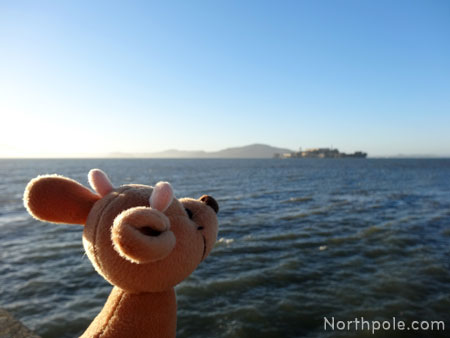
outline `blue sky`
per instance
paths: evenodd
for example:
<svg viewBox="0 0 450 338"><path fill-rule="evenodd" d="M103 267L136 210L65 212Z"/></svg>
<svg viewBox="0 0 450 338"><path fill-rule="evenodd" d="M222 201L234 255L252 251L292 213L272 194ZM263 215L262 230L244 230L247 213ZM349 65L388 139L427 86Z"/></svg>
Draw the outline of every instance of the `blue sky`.
<svg viewBox="0 0 450 338"><path fill-rule="evenodd" d="M174 148L188 150L215 150L254 143L264 143L293 149L333 145L343 151L363 150L374 156L405 154L431 154L450 157L450 1L141 1L0 1L0 110L2 125L0 136L0 156L70 156L103 154L110 152L151 152Z"/></svg>

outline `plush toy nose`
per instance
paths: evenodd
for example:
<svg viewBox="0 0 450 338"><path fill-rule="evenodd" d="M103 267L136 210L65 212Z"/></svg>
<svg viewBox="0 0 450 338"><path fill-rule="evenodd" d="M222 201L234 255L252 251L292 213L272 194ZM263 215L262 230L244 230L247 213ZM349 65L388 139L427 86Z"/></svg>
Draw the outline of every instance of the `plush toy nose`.
<svg viewBox="0 0 450 338"><path fill-rule="evenodd" d="M199 200L207 205L212 208L215 212L217 214L219 210L219 206L216 200L212 197L208 195L203 195Z"/></svg>
<svg viewBox="0 0 450 338"><path fill-rule="evenodd" d="M111 232L111 237L114 244L114 249L123 257L135 263L147 263L160 260L169 255L175 246L176 240L172 231L170 231L170 221L163 213L157 210L146 207L135 207L124 211L115 218Z"/></svg>

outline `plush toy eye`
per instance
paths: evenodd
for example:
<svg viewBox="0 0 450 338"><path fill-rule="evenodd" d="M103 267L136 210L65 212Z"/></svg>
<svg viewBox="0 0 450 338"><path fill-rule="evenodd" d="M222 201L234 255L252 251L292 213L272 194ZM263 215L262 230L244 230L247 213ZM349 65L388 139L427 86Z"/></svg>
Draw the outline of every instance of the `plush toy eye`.
<svg viewBox="0 0 450 338"><path fill-rule="evenodd" d="M185 210L189 218L192 219L193 215L192 211L190 209L186 208L185 209Z"/></svg>

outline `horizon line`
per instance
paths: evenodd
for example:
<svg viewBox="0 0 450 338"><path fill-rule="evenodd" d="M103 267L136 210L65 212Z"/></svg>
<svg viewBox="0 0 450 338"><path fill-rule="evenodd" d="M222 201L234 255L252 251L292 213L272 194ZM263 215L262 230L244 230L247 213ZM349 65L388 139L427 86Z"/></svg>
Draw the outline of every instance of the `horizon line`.
<svg viewBox="0 0 450 338"><path fill-rule="evenodd" d="M215 159L232 160L240 159L244 160L259 159L275 160L278 158L266 157L135 157L131 156L125 157L97 156L84 156L62 157L43 156L35 157L4 157L0 156L0 160L69 160L74 159L81 160L104 159L118 160L137 159L157 159L159 160L174 159L191 160L189 159L208 160L217 160ZM450 159L450 155L403 155L387 155L367 156L367 159ZM299 160L348 160L348 158L292 158ZM291 159L282 159L285 160L293 160Z"/></svg>

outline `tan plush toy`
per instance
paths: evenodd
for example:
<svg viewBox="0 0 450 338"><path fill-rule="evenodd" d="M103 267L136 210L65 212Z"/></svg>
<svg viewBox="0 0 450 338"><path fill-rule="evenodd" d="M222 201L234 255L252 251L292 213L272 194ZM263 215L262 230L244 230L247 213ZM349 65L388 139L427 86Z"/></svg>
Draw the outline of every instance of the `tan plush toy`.
<svg viewBox="0 0 450 338"><path fill-rule="evenodd" d="M189 198L175 199L170 184L160 181L155 187L133 184L114 188L105 174L100 170L94 169L89 172L89 182L96 194L76 181L59 175L40 176L30 181L25 190L24 203L30 214L37 219L55 223L84 224L83 243L87 255L98 272L114 286L112 291L102 310L81 337L174 337L176 333L176 299L174 286L189 276L210 252L216 240L218 229L217 215L219 205L212 197L205 195L197 200Z"/></svg>

